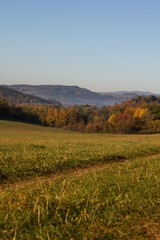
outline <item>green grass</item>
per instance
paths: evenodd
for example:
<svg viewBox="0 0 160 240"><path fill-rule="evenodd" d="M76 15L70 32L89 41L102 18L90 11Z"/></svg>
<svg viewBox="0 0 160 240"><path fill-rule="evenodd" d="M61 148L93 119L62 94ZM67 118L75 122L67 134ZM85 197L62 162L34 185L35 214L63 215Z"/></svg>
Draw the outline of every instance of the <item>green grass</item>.
<svg viewBox="0 0 160 240"><path fill-rule="evenodd" d="M160 143L160 135L117 135L95 134L83 134L70 132L38 126L13 122L0 121L0 167L1 171L0 218L0 239L10 240L29 239L36 239L47 240L62 239L66 240L77 239L148 239L160 239ZM54 174L60 173L58 178L54 179ZM86 171L82 170L90 166L93 166ZM79 168L79 173L74 170ZM99 167L103 165L103 169Z"/></svg>
<svg viewBox="0 0 160 240"><path fill-rule="evenodd" d="M125 135L87 134L74 133L50 128L19 123L0 121L0 181L12 181L34 176L40 176L54 173L58 171L60 172L64 170L78 168L105 163L113 161L123 161L135 158L136 157L142 157L155 154L160 153L160 144L159 139L160 135L142 136Z"/></svg>

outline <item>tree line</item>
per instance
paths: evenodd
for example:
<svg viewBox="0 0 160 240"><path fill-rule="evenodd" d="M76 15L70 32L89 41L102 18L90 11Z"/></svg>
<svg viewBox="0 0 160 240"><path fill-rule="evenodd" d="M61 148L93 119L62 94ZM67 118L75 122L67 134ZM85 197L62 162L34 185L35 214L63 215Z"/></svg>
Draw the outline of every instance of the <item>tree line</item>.
<svg viewBox="0 0 160 240"><path fill-rule="evenodd" d="M52 127L61 128L77 131L89 133L99 132L112 133L122 133L126 134L135 133L160 133L160 97L150 96L139 96L135 98L135 99L111 106L107 106L100 108L94 106L86 105L67 107L55 107L43 105L22 104L14 105L9 104L6 99L0 99L0 119L10 119L34 123Z"/></svg>

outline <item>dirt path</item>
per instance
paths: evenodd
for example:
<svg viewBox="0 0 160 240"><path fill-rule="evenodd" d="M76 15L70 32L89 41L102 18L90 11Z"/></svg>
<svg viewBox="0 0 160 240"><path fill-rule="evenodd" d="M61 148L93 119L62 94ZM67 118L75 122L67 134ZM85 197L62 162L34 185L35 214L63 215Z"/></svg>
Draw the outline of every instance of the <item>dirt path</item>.
<svg viewBox="0 0 160 240"><path fill-rule="evenodd" d="M50 181L54 181L58 179L70 177L75 176L79 176L84 175L88 173L93 173L97 172L102 171L105 169L109 169L124 165L125 164L129 164L134 160L134 161L142 159L145 160L150 160L154 158L160 158L160 154L156 154L145 157L140 157L135 159L129 160L122 161L118 162L102 163L95 165L91 166L87 166L84 168L79 168L67 170L64 170L61 172L54 173L43 176L35 177L28 178L24 180L19 180L11 182L1 183L0 186L0 191L2 191L8 189L12 189L25 187L27 185L33 186L50 182Z"/></svg>
<svg viewBox="0 0 160 240"><path fill-rule="evenodd" d="M24 180L19 180L11 182L1 183L0 186L0 191L6 190L7 189L11 189L24 187L27 185L34 185L35 187L35 183L37 185L50 182L50 181L54 181L58 179L65 178L73 176L77 176L77 177L88 173L92 173L101 171L105 169L111 169L111 168L125 163L123 162L114 162L110 163L106 163L90 166L88 166L84 168L79 168L67 170L65 170L61 172L50 174L43 176L28 178Z"/></svg>

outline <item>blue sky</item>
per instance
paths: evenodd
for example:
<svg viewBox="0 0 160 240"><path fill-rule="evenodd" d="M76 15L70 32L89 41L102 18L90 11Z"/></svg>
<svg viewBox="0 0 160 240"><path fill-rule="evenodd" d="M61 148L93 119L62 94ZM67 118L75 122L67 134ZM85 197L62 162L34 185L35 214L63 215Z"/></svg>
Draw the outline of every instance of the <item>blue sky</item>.
<svg viewBox="0 0 160 240"><path fill-rule="evenodd" d="M160 93L160 0L55 0L0 0L0 84L53 84L76 85L87 88L94 91L98 91L140 90L149 91Z"/></svg>

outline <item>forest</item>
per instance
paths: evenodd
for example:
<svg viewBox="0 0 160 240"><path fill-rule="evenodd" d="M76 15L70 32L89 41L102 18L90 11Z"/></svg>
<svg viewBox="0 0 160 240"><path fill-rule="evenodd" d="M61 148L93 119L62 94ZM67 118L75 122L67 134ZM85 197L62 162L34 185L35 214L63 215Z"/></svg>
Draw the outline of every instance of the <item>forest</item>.
<svg viewBox="0 0 160 240"><path fill-rule="evenodd" d="M8 103L6 99L0 98L0 119L16 120L26 122L58 128L62 128L70 130L83 132L88 133L102 132L107 133L134 134L143 134L160 133L160 97L151 95L149 96L138 96L132 100L126 101L120 104L116 104L112 106L107 106L100 108L94 106L86 105L77 106L77 105L71 107L53 106L39 104L35 105L31 104L12 104Z"/></svg>

